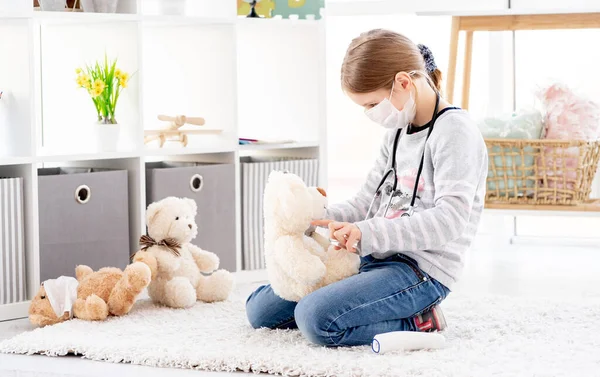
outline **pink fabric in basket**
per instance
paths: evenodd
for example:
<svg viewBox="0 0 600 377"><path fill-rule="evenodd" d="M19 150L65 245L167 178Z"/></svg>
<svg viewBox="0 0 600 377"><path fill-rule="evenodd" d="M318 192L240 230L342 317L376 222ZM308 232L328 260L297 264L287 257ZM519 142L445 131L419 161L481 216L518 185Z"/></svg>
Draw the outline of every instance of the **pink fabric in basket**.
<svg viewBox="0 0 600 377"><path fill-rule="evenodd" d="M600 129L600 105L576 94L565 85L556 83L540 91L538 95L544 107L545 113L543 138L548 139L571 140L595 140L599 137ZM575 170L579 161L579 148L575 147L567 149L545 147L545 161L539 160L538 165L540 172L546 172L549 177L555 176L566 179L566 186L561 180L542 183L542 187L562 189L573 189L576 174ZM565 173L559 169L554 168L555 164L559 168L565 166L569 170Z"/></svg>

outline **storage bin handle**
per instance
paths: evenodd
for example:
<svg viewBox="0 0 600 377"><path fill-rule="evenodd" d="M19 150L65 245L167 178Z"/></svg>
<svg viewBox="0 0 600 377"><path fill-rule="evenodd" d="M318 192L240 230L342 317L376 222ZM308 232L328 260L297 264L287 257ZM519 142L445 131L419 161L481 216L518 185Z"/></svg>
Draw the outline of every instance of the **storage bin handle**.
<svg viewBox="0 0 600 377"><path fill-rule="evenodd" d="M204 180L202 176L199 174L195 174L191 177L190 182L190 189L194 192L198 192L202 190L204 184Z"/></svg>
<svg viewBox="0 0 600 377"><path fill-rule="evenodd" d="M91 196L91 189L86 185L79 185L75 191L75 197L76 201L80 204L85 204L90 200Z"/></svg>

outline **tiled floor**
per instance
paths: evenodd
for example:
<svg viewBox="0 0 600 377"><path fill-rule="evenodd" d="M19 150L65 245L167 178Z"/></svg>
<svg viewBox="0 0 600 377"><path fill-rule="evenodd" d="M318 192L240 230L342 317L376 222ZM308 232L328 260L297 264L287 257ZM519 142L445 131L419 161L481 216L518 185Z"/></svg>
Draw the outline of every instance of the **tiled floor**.
<svg viewBox="0 0 600 377"><path fill-rule="evenodd" d="M500 246L493 240L480 238L469 255L467 266L462 280L454 290L470 294L497 294L517 296L569 297L579 297L600 296L600 250L596 248L575 248L539 246ZM52 358L40 356L16 356L0 355L0 377L30 377L34 376L53 377L137 376L150 377L158 376L179 377L191 376L202 377L234 376L240 374L218 373L209 373L196 371L152 368L87 361L74 357ZM7 338L31 328L26 320L0 323L0 339ZM242 295L251 290L251 286L240 287Z"/></svg>

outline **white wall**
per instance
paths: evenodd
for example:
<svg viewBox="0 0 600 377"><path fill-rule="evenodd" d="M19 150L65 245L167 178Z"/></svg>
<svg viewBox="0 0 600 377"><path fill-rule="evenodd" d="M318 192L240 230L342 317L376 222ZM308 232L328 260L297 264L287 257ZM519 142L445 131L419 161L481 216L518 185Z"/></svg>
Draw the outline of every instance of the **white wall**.
<svg viewBox="0 0 600 377"><path fill-rule="evenodd" d="M0 91L4 92L0 104L0 156L27 156L31 152L30 135L31 107L31 90L29 57L30 41L28 30L30 23L26 20L1 20L0 25L0 46L2 46L2 53L3 65L0 71Z"/></svg>
<svg viewBox="0 0 600 377"><path fill-rule="evenodd" d="M322 56L320 43L321 33L317 21L307 21L286 23L274 21L270 23L253 20L246 20L238 25L238 56L239 132L241 137L261 139L314 142L320 139L320 92L321 88L319 70L322 64L318 57Z"/></svg>

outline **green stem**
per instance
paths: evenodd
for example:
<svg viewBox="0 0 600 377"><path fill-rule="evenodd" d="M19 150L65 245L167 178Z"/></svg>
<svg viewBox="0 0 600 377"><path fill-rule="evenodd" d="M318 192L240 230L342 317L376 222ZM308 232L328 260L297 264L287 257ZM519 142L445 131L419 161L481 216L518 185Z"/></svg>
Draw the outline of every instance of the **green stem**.
<svg viewBox="0 0 600 377"><path fill-rule="evenodd" d="M116 107L120 92L119 89L118 85L115 92L114 100L112 105L113 109L113 117L114 115L115 110L116 112Z"/></svg>
<svg viewBox="0 0 600 377"><path fill-rule="evenodd" d="M92 98L92 100L96 109L98 118L98 121L101 121L101 113L99 105L97 102L98 101L94 98Z"/></svg>

